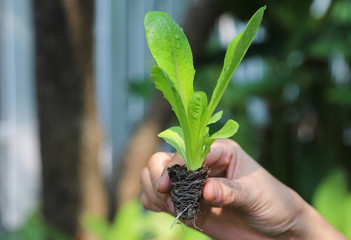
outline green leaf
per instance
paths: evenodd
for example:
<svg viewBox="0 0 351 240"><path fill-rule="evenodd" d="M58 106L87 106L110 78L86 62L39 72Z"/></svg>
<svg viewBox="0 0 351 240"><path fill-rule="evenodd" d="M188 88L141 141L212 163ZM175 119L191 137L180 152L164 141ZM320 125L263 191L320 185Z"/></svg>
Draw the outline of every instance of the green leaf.
<svg viewBox="0 0 351 240"><path fill-rule="evenodd" d="M208 125L211 124L215 123L221 119L223 114L223 111L220 111L218 112L213 115L212 116L209 121L208 124Z"/></svg>
<svg viewBox="0 0 351 240"><path fill-rule="evenodd" d="M207 125L205 121L207 110L207 95L203 92L199 91L194 93L190 99L188 109L188 122L190 134L190 146L186 145L186 149L192 149L191 152L188 152L187 159L190 159L188 168L191 170L196 170L198 167L193 164L202 160L200 159L203 146L202 145L202 137L201 139L202 129Z"/></svg>
<svg viewBox="0 0 351 240"><path fill-rule="evenodd" d="M193 93L193 81L195 73L193 65L193 59L191 49L187 39L183 31L173 19L167 14L163 12L148 12L145 17L144 23L145 29L146 39L152 54L154 57L159 67L163 69L168 75L178 92L187 111L187 109L189 100Z"/></svg>
<svg viewBox="0 0 351 240"><path fill-rule="evenodd" d="M187 122L186 123L187 118L185 109L180 97L173 83L169 78L167 74L159 67L154 65L151 75L154 82L155 82L156 88L163 92L165 98L167 99L176 115L180 123L183 128L186 128Z"/></svg>
<svg viewBox="0 0 351 240"><path fill-rule="evenodd" d="M211 144L218 138L227 138L232 136L238 129L238 124L230 119L221 129L210 137L208 125L216 122L222 118L223 110L213 115L214 111L227 87L234 72L244 56L256 33L261 22L265 6L256 12L250 20L244 31L239 34L229 45L224 61L223 69L213 92L211 100L207 107L207 95L200 91L195 93L193 87L193 82L195 71L193 65L193 61L190 46L185 35L180 27L172 20L170 16L162 12L150 12L146 14L144 22L146 39L152 54L159 66L152 69L152 77L157 89L161 90L166 98L169 102L179 121L181 127L173 127L159 134L159 136L163 138L181 154L189 170L194 170L201 167L203 161L210 149Z"/></svg>
<svg viewBox="0 0 351 240"><path fill-rule="evenodd" d="M351 227L350 229L351 223L351 194L350 192L345 200L345 208L344 213L345 217L344 221L345 221L343 225L344 226L342 230L345 235L349 238L351 238Z"/></svg>
<svg viewBox="0 0 351 240"><path fill-rule="evenodd" d="M213 92L209 106L208 115L208 120L212 114L217 106L235 71L242 60L250 45L253 40L262 20L263 14L266 7L261 7L252 17L243 31L235 37L229 45L225 56L223 68L219 78L216 86Z"/></svg>
<svg viewBox="0 0 351 240"><path fill-rule="evenodd" d="M202 123L204 122L204 118L206 114L207 108L207 97L205 93L203 92L194 92L194 93L191 98L189 103L188 112L189 113L188 122L189 128L191 132L191 138L195 140L192 142L196 142L198 141Z"/></svg>
<svg viewBox="0 0 351 240"><path fill-rule="evenodd" d="M313 197L312 201L314 206L319 213L325 218L335 227L341 231L343 225L345 221L345 211L347 196L347 188L348 190L347 181L347 175L345 171L341 169L335 169L326 177L318 187Z"/></svg>
<svg viewBox="0 0 351 240"><path fill-rule="evenodd" d="M234 135L237 131L239 127L239 125L236 121L229 119L226 123L220 130L210 136L210 138L214 139L225 138L229 138Z"/></svg>
<svg viewBox="0 0 351 240"><path fill-rule="evenodd" d="M108 224L105 219L102 218L98 216L90 215L85 215L83 219L83 227L96 236L100 239L108 239L109 228Z"/></svg>
<svg viewBox="0 0 351 240"><path fill-rule="evenodd" d="M132 200L123 205L119 210L117 215L113 223L110 227L110 229L107 240L124 239L142 239L146 232L145 225L146 218L143 212L143 209L138 200Z"/></svg>
<svg viewBox="0 0 351 240"><path fill-rule="evenodd" d="M183 131L181 127L175 126L176 127L172 127L158 134L158 136L162 138L169 144L176 149L176 150L183 158L186 162L185 144L184 139L184 135Z"/></svg>
<svg viewBox="0 0 351 240"><path fill-rule="evenodd" d="M223 138L229 138L235 134L238 130L239 126L239 124L233 120L228 120L226 123L220 130L213 134L209 137L205 138L204 143L204 149L202 153L202 158L204 159L209 152L210 150L211 145L213 144L216 139Z"/></svg>

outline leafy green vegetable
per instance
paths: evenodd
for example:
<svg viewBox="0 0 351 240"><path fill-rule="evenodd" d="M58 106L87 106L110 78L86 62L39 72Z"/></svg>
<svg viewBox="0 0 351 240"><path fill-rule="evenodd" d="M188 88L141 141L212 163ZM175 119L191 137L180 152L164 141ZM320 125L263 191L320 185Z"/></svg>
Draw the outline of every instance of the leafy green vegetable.
<svg viewBox="0 0 351 240"><path fill-rule="evenodd" d="M186 155L185 145L184 140L184 136L182 128L177 126L174 126L160 133L158 136L163 138L166 142L174 147L181 156L185 159Z"/></svg>
<svg viewBox="0 0 351 240"><path fill-rule="evenodd" d="M347 237L351 237L351 228L350 230L351 222L351 193L348 189L348 177L347 172L342 169L338 168L332 170L322 181L317 188L313 196L312 202L317 211L324 217L336 228L344 233Z"/></svg>
<svg viewBox="0 0 351 240"><path fill-rule="evenodd" d="M223 68L209 103L206 94L201 91L194 91L193 87L193 83L195 72L193 65L193 59L191 49L183 30L172 19L169 15L163 12L148 12L145 17L144 24L147 43L158 65L152 68L152 77L157 89L163 92L164 96L169 102L178 119L180 126L170 128L164 131L159 134L168 144L172 145L183 158L187 166L188 170L195 170L201 167L204 159L209 152L211 146L216 139L221 138L228 138L232 136L237 132L239 125L233 120L228 120L226 124L218 131L210 136L208 125L215 123L221 119L223 112L221 111L213 114L229 83L236 69L243 58L255 35L260 25L265 8L266 7L262 7L254 14L243 31L235 37L229 45L225 56Z"/></svg>
<svg viewBox="0 0 351 240"><path fill-rule="evenodd" d="M95 215L87 215L83 216L83 228L98 239L101 240L107 240L126 239L130 240L163 239L183 239L181 240L191 239L210 240L210 238L202 233L184 225L172 229L172 231L169 231L169 227L174 220L174 217L164 212L159 212L145 211L141 205L139 200L135 199L129 201L121 207L112 222L107 221L106 219ZM26 237L18 239L45 239L43 238L31 238ZM18 238L5 238L8 239L16 239ZM56 239L60 240L64 239Z"/></svg>

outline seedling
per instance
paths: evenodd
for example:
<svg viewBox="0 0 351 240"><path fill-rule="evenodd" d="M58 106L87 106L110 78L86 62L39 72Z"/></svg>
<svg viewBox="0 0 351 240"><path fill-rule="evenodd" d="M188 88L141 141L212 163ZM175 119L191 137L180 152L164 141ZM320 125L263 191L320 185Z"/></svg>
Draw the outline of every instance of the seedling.
<svg viewBox="0 0 351 240"><path fill-rule="evenodd" d="M221 138L229 138L235 134L240 126L233 120L228 120L220 130L212 134L209 133L209 125L215 123L221 119L223 111L214 112L230 81L239 64L243 58L259 27L266 7L262 7L252 16L245 29L232 40L228 47L224 61L223 68L209 102L207 96L203 91L194 91L193 84L195 72L193 65L193 59L191 49L187 39L183 31L169 15L163 12L148 12L145 17L144 24L147 43L158 66L154 66L151 75L157 89L161 90L172 107L180 126L174 126L162 132L158 135L175 148L185 161L186 169L176 165L168 170L171 179L172 197L175 207L175 215L184 219L192 219L196 217L204 183L209 173L207 168L202 167L203 162L215 140ZM181 188L185 191L190 189L191 193L185 193L173 188ZM196 173L196 176L188 178L187 175ZM199 189L197 193L192 192L194 188ZM201 187L194 187L198 182ZM172 181L179 180L180 184ZM180 172L185 170L185 174Z"/></svg>

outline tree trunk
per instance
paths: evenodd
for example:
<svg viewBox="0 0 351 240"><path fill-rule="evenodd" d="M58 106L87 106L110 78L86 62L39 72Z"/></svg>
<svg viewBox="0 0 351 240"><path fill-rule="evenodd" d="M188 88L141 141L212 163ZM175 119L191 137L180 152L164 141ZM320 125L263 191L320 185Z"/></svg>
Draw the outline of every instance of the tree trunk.
<svg viewBox="0 0 351 240"><path fill-rule="evenodd" d="M42 211L44 216L53 226L62 231L70 237L80 236L80 239L87 239L79 224L84 214L89 213L100 215L106 215L106 198L97 162L98 148L101 135L96 116L95 93L93 78L93 31L94 7L93 0L60 0L54 1L34 0L36 63L36 78L42 165Z"/></svg>
<svg viewBox="0 0 351 240"><path fill-rule="evenodd" d="M113 178L112 189L112 194L114 195L117 187L117 198L114 202L115 197L112 195L112 207L117 202L117 208L129 200L138 196L140 192L140 184L139 180L141 171L152 154L157 150L160 140L157 135L160 131L165 129L172 115L171 107L165 100L161 94L158 94L150 106L148 112L134 133L126 148L125 152L120 156L121 160L116 162L120 163L115 169ZM183 24L183 28L192 49L194 60L196 66L201 60L201 51L218 17L223 11L222 5L214 0L199 0L189 10ZM112 208L112 214L114 212Z"/></svg>

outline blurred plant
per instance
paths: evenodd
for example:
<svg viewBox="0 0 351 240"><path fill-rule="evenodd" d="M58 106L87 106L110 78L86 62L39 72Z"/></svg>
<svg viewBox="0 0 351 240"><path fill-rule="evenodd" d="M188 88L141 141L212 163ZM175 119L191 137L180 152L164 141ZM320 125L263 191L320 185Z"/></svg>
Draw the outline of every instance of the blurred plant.
<svg viewBox="0 0 351 240"><path fill-rule="evenodd" d="M150 100L155 92L154 87L154 85L150 77L147 77L143 78L138 78L132 79L128 82L129 86L129 93L139 97L141 97L148 101Z"/></svg>
<svg viewBox="0 0 351 240"><path fill-rule="evenodd" d="M0 234L0 240L48 240L46 239L55 240L66 240L70 239L62 233L55 229L48 223L44 219L37 208L27 219L23 225L13 232L8 232L2 235Z"/></svg>
<svg viewBox="0 0 351 240"><path fill-rule="evenodd" d="M169 229L174 221L174 218L168 214L151 212L144 210L138 200L134 200L127 203L119 210L117 215L111 224L104 219L92 215L86 216L83 225L87 230L96 236L101 240L113 240L118 239L139 240L154 239L175 240L180 239L184 240L197 239L211 239L201 233L185 226L180 226L176 228Z"/></svg>
<svg viewBox="0 0 351 240"><path fill-rule="evenodd" d="M328 174L319 185L316 190L314 194L312 202L317 211L325 218L336 228L342 232L348 237L351 238L351 191L348 190L348 178L347 174L344 170L340 169L335 169Z"/></svg>

